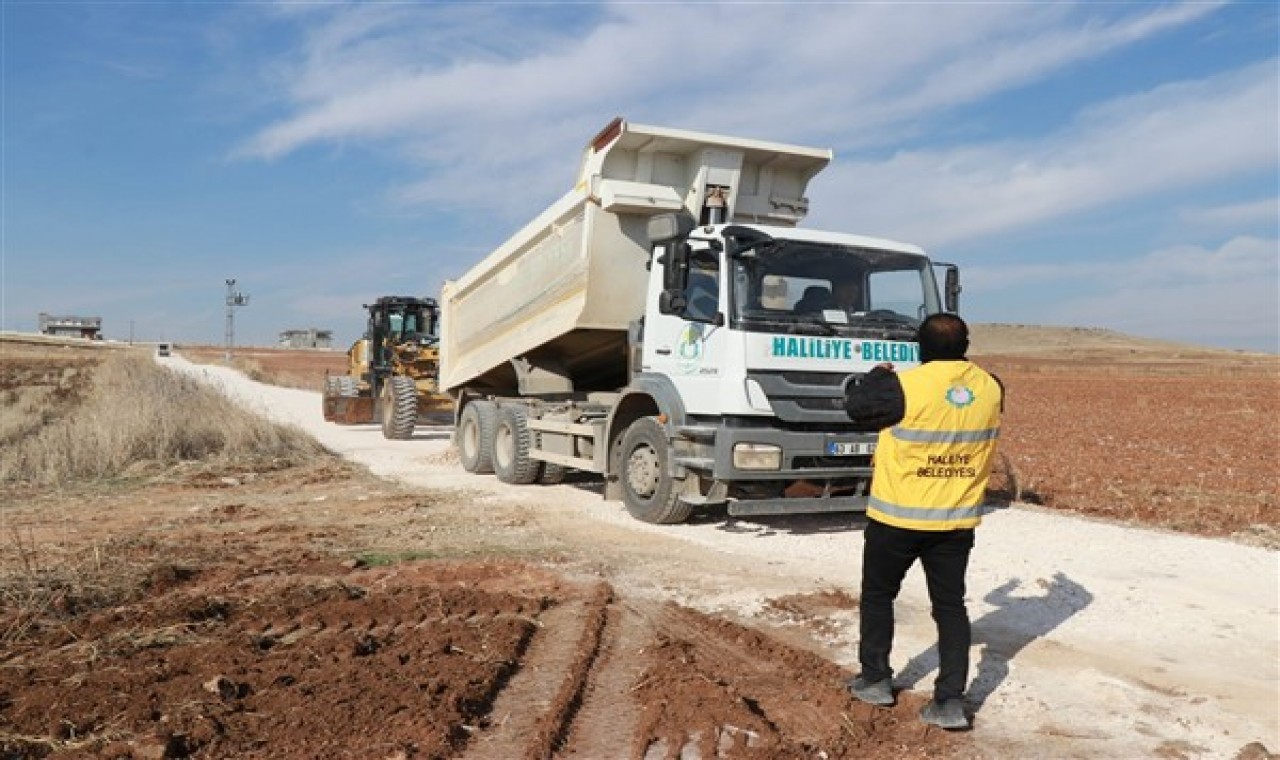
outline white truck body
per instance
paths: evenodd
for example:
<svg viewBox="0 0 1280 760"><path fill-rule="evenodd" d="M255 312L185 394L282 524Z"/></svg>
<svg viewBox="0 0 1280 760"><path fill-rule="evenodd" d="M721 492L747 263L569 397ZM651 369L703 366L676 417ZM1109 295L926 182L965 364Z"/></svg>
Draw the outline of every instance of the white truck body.
<svg viewBox="0 0 1280 760"><path fill-rule="evenodd" d="M806 184L832 160L831 151L632 124L616 119L586 147L574 188L442 292L440 387L456 398L457 440L464 466L479 473L492 467L508 482L553 481L568 468L604 473L606 498L621 497L636 517L656 522L677 522L698 505L726 503L734 515L864 508L875 432L853 430L841 404L844 382L887 360L903 368L916 362L913 327L925 314L942 310L930 262L916 246L861 236L797 229L807 211ZM863 301L859 307L806 307L802 289L828 299L840 278L857 279Z"/></svg>

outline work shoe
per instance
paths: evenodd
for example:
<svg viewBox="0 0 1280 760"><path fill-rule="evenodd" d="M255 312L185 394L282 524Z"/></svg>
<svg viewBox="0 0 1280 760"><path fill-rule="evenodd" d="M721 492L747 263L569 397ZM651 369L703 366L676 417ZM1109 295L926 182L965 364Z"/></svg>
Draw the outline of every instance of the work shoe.
<svg viewBox="0 0 1280 760"><path fill-rule="evenodd" d="M961 730L970 728L964 709L963 701L957 698L942 701L932 700L925 705L920 714L920 718L924 723L940 727L949 730Z"/></svg>
<svg viewBox="0 0 1280 760"><path fill-rule="evenodd" d="M887 678L873 682L866 680L860 675L846 682L848 690L853 696L862 701L877 706L888 707L895 705L891 679Z"/></svg>

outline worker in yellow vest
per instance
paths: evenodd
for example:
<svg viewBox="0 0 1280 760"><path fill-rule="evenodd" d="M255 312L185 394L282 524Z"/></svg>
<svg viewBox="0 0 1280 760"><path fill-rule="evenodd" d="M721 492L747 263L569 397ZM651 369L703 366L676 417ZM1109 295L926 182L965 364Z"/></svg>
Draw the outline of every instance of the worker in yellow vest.
<svg viewBox="0 0 1280 760"><path fill-rule="evenodd" d="M974 536L984 510L984 498L998 437L1004 393L999 380L967 360L968 328L955 314L934 314L924 320L918 331L921 365L897 374L887 364L846 382L845 405L850 419L868 429L879 429L864 539L860 609L859 675L849 682L850 691L859 699L882 707L895 704L889 660L895 630L893 605L907 571L918 558L922 564L938 634L939 670L932 700L920 712L923 722L952 730L969 728L963 700L968 677L971 630L964 599L966 570Z"/></svg>

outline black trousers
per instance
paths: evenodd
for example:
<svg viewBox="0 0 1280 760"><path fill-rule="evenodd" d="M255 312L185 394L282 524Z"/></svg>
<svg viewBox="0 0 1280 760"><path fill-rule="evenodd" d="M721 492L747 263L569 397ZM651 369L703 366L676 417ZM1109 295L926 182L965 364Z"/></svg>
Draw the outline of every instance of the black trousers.
<svg viewBox="0 0 1280 760"><path fill-rule="evenodd" d="M892 677L889 661L895 626L893 605L908 569L918 558L923 566L934 619L938 631L939 674L935 682L935 699L942 700L963 697L967 683L971 628L964 600L967 564L974 541L974 530L924 531L904 529L869 520L864 533L865 542L862 571L859 659L863 678L873 682Z"/></svg>

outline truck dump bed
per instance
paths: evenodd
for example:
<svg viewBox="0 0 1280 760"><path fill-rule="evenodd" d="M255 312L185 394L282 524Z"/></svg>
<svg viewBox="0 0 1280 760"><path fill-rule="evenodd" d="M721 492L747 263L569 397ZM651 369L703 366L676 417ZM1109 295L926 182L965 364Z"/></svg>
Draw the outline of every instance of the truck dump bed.
<svg viewBox="0 0 1280 760"><path fill-rule="evenodd" d="M446 282L442 293L441 388L453 394L466 386L498 392L518 391L513 359L552 368L578 391L615 389L627 384L627 330L644 312L648 272L647 218L658 213L685 210L697 217L709 192L722 194L728 206L728 220L793 227L807 212L806 183L832 160L831 151L632 124L617 118L585 149L575 187L456 281Z"/></svg>

